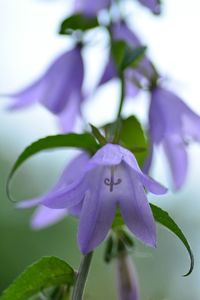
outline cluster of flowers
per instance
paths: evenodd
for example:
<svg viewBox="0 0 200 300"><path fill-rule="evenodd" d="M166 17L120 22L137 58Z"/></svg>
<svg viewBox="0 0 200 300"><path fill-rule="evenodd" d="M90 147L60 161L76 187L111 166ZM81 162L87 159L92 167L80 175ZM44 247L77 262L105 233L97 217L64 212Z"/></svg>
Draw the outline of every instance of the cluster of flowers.
<svg viewBox="0 0 200 300"><path fill-rule="evenodd" d="M157 195L166 193L166 189L147 175L150 169L155 146L162 145L169 163L175 187L181 188L186 178L188 163L186 147L188 138L200 141L200 117L194 112L175 94L166 88L161 78L150 59L145 55L135 69L129 68L125 71L125 96L135 97L144 87L150 98L149 117L149 135L151 150L143 170L141 170L132 152L119 145L109 143L105 145L91 157L88 153L82 152L69 163L55 187L44 196L19 203L17 207L24 208L37 206L32 222L32 226L38 229L53 223L70 214L80 218L78 233L78 241L81 252L87 254L98 246L105 238L112 225L117 206L119 208L125 223L132 233L145 244L154 247L156 243L156 237L155 222L146 195L145 189ZM32 104L37 101L58 117L63 132L68 132L73 130L77 117L81 115L81 108L87 98L83 92L84 66L82 54L83 45L79 40L72 49L64 53L54 61L44 74L31 85L23 90L13 95L10 109L21 109ZM110 24L109 30L113 40L123 40L133 48L142 47L142 42L122 18ZM88 18L95 16L103 9L108 9L112 4L112 0L76 0L74 11L84 14ZM117 70L111 53L97 88L110 81L118 76ZM139 0L139 2L156 14L160 14L160 0ZM138 296L126 295L123 299L138 299ZM134 293L138 293L134 287Z"/></svg>

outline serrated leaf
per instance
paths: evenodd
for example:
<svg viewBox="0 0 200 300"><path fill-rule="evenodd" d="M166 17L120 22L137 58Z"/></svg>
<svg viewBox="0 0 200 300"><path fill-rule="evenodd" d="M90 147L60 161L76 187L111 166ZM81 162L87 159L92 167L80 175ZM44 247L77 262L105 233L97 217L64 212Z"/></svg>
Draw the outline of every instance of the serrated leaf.
<svg viewBox="0 0 200 300"><path fill-rule="evenodd" d="M194 257L190 246L186 238L181 230L171 217L170 217L168 213L162 209L158 207L153 204L150 204L155 220L167 228L177 236L182 242L186 248L189 254L191 263L190 265L190 269L189 270L184 276L188 276L192 271L194 267Z"/></svg>
<svg viewBox="0 0 200 300"><path fill-rule="evenodd" d="M45 138L39 140L33 143L24 150L18 158L13 167L8 178L7 185L7 192L9 197L9 187L10 181L16 171L27 159L36 154L44 150L51 150L49 149L68 147L79 148L87 151L91 153L95 153L98 149L99 146L93 136L87 133L83 134L79 134L72 133L68 134L58 135L53 136L49 136Z"/></svg>
<svg viewBox="0 0 200 300"><path fill-rule="evenodd" d="M46 288L62 285L62 284L69 285L73 285L76 276L74 271L70 265L56 257L44 257L37 262L30 266L12 283L8 289L4 291L3 295L0 298L0 300L26 300L40 292L42 290Z"/></svg>
<svg viewBox="0 0 200 300"><path fill-rule="evenodd" d="M62 34L70 34L70 31L79 30L84 31L95 28L95 27L99 26L99 24L97 18L88 18L83 15L79 14L75 14L65 19L61 24L59 33Z"/></svg>

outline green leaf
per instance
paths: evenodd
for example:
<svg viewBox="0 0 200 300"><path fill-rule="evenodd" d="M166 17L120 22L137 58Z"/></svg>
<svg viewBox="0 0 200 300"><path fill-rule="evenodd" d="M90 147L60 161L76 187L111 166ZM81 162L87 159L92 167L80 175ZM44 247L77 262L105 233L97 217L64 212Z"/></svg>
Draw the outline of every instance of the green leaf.
<svg viewBox="0 0 200 300"><path fill-rule="evenodd" d="M147 48L143 46L144 47L140 47L132 49L129 47L126 48L121 66L121 69L124 70L129 67L135 68L144 56Z"/></svg>
<svg viewBox="0 0 200 300"><path fill-rule="evenodd" d="M130 150L135 156L137 160L139 165L142 167L148 155L148 143L142 127L140 123L136 117L135 116L131 116L126 119L119 119L115 122L104 125L103 127L105 131L106 137L108 140L112 140L113 143L119 143L123 146Z"/></svg>
<svg viewBox="0 0 200 300"><path fill-rule="evenodd" d="M105 138L101 133L98 128L97 129L94 125L90 124L92 131L92 132L94 136L98 141L101 145L105 145L107 142Z"/></svg>
<svg viewBox="0 0 200 300"><path fill-rule="evenodd" d="M140 61L144 56L146 49L144 46L135 48L132 47L123 40L117 40L119 41L114 41L113 40L111 49L113 57L119 73L123 72L126 68L130 67L134 68L137 67L137 66Z"/></svg>
<svg viewBox="0 0 200 300"><path fill-rule="evenodd" d="M83 134L79 134L72 133L68 134L58 135L53 136L49 136L45 138L39 140L35 142L26 148L18 158L13 167L8 178L7 185L7 193L10 198L9 188L10 182L11 179L16 171L27 159L36 154L44 150L49 150L54 148L71 147L80 148L85 150L91 153L95 153L98 149L99 146L93 136L87 133Z"/></svg>
<svg viewBox="0 0 200 300"><path fill-rule="evenodd" d="M182 242L188 251L190 258L191 261L190 268L187 274L183 275L186 276L188 276L193 271L194 265L194 257L192 251L188 242L186 238L181 230L169 215L169 214L160 208L152 204L150 204L155 220L167 228L177 236Z"/></svg>
<svg viewBox="0 0 200 300"><path fill-rule="evenodd" d="M125 53L127 45L125 41L121 40L117 40L119 41L113 41L111 46L111 50L114 61L117 68L120 73L121 69L122 62L124 58Z"/></svg>
<svg viewBox="0 0 200 300"><path fill-rule="evenodd" d="M129 118L125 119L122 120L122 124L120 138L121 143L127 148L134 153L139 165L143 166L145 160L146 160L148 153L148 147L147 140L141 125L137 118L134 116L130 116Z"/></svg>
<svg viewBox="0 0 200 300"><path fill-rule="evenodd" d="M70 266L65 262L55 257L45 257L40 260L27 268L10 286L7 290L5 290L3 294L0 298L0 300L26 300L43 290L50 287L58 286L63 284L68 285L73 285L75 281L75 273L71 266Z"/></svg>
<svg viewBox="0 0 200 300"><path fill-rule="evenodd" d="M95 27L99 26L99 24L97 18L88 18L80 14L75 14L65 19L61 24L59 33L62 34L69 34L72 32L70 31L79 30L84 31L95 28Z"/></svg>
<svg viewBox="0 0 200 300"><path fill-rule="evenodd" d="M115 229L119 228L124 225L124 221L123 219L119 208L117 208L116 212L115 217L112 224L112 228Z"/></svg>

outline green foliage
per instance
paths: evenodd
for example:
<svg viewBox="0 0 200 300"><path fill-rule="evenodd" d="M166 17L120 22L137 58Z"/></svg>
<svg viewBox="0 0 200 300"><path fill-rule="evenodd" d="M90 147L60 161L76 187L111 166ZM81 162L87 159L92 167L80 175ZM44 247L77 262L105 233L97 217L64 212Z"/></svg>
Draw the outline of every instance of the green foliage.
<svg viewBox="0 0 200 300"><path fill-rule="evenodd" d="M129 150L133 152L140 166L143 166L148 154L148 144L142 126L138 120L135 116L130 116L129 118L122 120L122 126L121 131L120 138L122 145L129 149Z"/></svg>
<svg viewBox="0 0 200 300"><path fill-rule="evenodd" d="M47 288L59 286L64 284L69 286L74 284L75 280L75 273L71 266L70 266L65 262L55 257L44 257L37 262L27 268L10 286L7 290L5 290L3 294L0 298L0 300L26 300Z"/></svg>
<svg viewBox="0 0 200 300"><path fill-rule="evenodd" d="M119 143L123 146L130 150L135 156L140 166L143 166L144 162L147 157L148 153L148 145L147 140L142 127L140 123L136 117L135 116L131 116L126 119L121 119L116 122L111 123L107 124L103 127L107 136L108 140L113 140L113 142Z"/></svg>
<svg viewBox="0 0 200 300"><path fill-rule="evenodd" d="M120 209L118 207L116 211L115 217L112 224L112 228L115 229L124 225L124 223L123 219L121 215Z"/></svg>
<svg viewBox="0 0 200 300"><path fill-rule="evenodd" d="M194 259L192 251L190 246L185 236L181 230L171 217L170 217L168 213L162 209L158 207L153 204L150 204L155 221L159 223L164 226L177 236L182 242L186 248L189 254L191 262L189 271L183 276L188 276L192 271L194 267ZM120 229L124 224L119 208L116 212L116 215L112 226L113 230L120 230ZM111 258L111 253L108 253L106 257L109 262Z"/></svg>
<svg viewBox="0 0 200 300"><path fill-rule="evenodd" d="M59 33L64 35L69 34L74 31L77 30L84 31L95 28L95 27L99 26L99 24L97 18L88 18L80 14L75 14L65 19L61 24L60 28Z"/></svg>
<svg viewBox="0 0 200 300"><path fill-rule="evenodd" d="M151 207L155 220L167 228L177 236L182 242L188 251L190 258L191 261L190 268L187 274L186 274L183 276L188 276L192 271L194 267L194 259L192 251L188 242L186 238L181 230L169 215L169 214L160 208L152 204L151 203Z"/></svg>
<svg viewBox="0 0 200 300"><path fill-rule="evenodd" d="M113 40L111 49L113 57L119 73L120 75L126 68L130 67L133 68L137 67L138 64L144 56L146 49L146 47L142 46L143 47L131 48L126 42L122 40L117 40L119 41L114 41Z"/></svg>
<svg viewBox="0 0 200 300"><path fill-rule="evenodd" d="M94 126L95 125L90 124L92 131L92 133L94 136L98 141L101 145L105 145L107 143L106 139L101 133L99 129Z"/></svg>
<svg viewBox="0 0 200 300"><path fill-rule="evenodd" d="M68 134L58 135L53 136L49 136L45 138L39 140L33 143L24 150L15 163L10 173L7 183L7 190L8 196L10 195L9 190L9 184L12 177L16 171L27 159L36 154L44 150L48 150L56 148L71 147L76 148L80 148L87 151L91 153L95 153L98 148L98 145L96 141L93 136L87 133L83 134L77 134L72 133Z"/></svg>

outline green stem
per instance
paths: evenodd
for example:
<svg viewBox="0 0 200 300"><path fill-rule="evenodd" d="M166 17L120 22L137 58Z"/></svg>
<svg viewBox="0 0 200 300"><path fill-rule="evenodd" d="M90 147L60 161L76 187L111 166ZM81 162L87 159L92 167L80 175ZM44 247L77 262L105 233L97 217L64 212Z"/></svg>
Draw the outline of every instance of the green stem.
<svg viewBox="0 0 200 300"><path fill-rule="evenodd" d="M93 252L91 252L84 256L83 258L80 265L78 272L77 277L73 291L72 298L72 300L79 300L83 299L83 295L86 282L90 266L92 258Z"/></svg>
<svg viewBox="0 0 200 300"><path fill-rule="evenodd" d="M118 120L121 116L121 114L124 102L125 96L125 81L124 74L123 72L120 76L121 86L121 91L120 100L118 112L117 117Z"/></svg>

